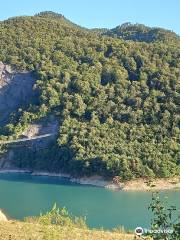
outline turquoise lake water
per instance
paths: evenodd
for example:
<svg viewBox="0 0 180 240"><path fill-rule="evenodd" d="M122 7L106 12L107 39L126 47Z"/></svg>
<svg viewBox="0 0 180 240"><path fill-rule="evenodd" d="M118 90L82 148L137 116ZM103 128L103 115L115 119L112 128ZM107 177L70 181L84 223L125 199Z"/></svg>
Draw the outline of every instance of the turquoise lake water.
<svg viewBox="0 0 180 240"><path fill-rule="evenodd" d="M82 216L86 217L88 226L98 228L102 227L106 229L110 229L122 225L127 229L133 229L138 226L144 227L148 227L150 223L149 219L151 215L148 210L148 206L151 201L151 192L137 192L135 191L131 192L115 191L92 186L74 184L65 179L60 179L55 177L33 176L26 174L4 174L0 173L0 207L10 218L21 219L28 216L38 215L51 209L54 203L56 202L58 206L67 208L69 212L77 216ZM168 197L168 205L172 204L180 208L180 191L176 190L172 191L165 191L160 195Z"/></svg>

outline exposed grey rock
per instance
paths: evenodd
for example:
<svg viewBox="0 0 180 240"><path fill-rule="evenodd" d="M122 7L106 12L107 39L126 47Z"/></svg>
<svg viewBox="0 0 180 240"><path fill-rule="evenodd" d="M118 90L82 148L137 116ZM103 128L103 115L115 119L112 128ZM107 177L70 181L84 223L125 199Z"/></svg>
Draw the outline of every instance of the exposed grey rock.
<svg viewBox="0 0 180 240"><path fill-rule="evenodd" d="M37 93L37 92L33 90L33 84L34 86L36 80L32 72L22 71L17 71L12 67L1 62L0 63L0 123L3 123L8 118L10 113L17 110L21 106L29 104Z"/></svg>
<svg viewBox="0 0 180 240"><path fill-rule="evenodd" d="M57 134L59 130L59 125L57 119L52 115L46 117L45 118L38 121L36 121L36 123L29 124L27 128L22 134L25 137L31 139L33 137L40 136L38 135L50 134L57 135Z"/></svg>

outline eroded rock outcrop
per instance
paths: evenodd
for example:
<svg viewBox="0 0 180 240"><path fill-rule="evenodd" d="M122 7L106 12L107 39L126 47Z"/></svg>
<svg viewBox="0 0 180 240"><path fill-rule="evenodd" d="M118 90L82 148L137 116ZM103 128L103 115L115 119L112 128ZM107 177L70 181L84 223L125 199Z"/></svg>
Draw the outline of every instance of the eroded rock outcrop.
<svg viewBox="0 0 180 240"><path fill-rule="evenodd" d="M45 134L48 134L57 135L58 131L59 131L59 127L58 120L52 115L46 117L45 118L38 121L36 121L36 123L29 124L27 128L22 134L25 138L29 138L30 139L37 136Z"/></svg>
<svg viewBox="0 0 180 240"><path fill-rule="evenodd" d="M0 123L2 123L7 120L8 117L10 113L17 110L21 106L29 104L34 98L37 94L37 92L33 90L33 84L34 86L36 80L33 73L32 72L22 71L17 71L16 69L9 65L3 64L5 63L0 62Z"/></svg>

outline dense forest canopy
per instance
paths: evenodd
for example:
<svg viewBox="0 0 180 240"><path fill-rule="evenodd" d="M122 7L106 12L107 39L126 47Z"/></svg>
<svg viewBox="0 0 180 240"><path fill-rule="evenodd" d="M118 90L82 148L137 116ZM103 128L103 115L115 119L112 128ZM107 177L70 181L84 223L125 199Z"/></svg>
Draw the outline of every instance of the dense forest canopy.
<svg viewBox="0 0 180 240"><path fill-rule="evenodd" d="M47 169L51 171L62 171L85 175L97 174L111 177L118 176L125 180L137 177L167 177L179 174L180 157L178 140L180 123L179 111L180 93L180 37L174 33L163 29L156 29L137 24L133 25L128 23L111 30L102 29L85 29L71 22L61 15L50 12L44 12L31 17L19 17L0 22L0 61L12 65L21 70L33 71L37 79L34 89L39 91L38 99L33 103L12 114L5 126L1 127L1 138L13 136L17 137L28 123L44 117L50 113L55 115L59 120L59 131L57 141L53 143L50 149L35 153L31 152L21 155L19 150L16 161L19 166L24 167Z"/></svg>

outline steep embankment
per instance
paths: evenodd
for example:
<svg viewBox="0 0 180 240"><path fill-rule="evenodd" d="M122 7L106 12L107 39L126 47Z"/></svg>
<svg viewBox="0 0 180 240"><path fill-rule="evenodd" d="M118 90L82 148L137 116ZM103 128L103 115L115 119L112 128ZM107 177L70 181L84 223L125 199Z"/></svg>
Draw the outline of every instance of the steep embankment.
<svg viewBox="0 0 180 240"><path fill-rule="evenodd" d="M40 152L44 149L48 148L50 143L56 139L59 128L58 122L56 118L52 115L51 115L47 117L35 122L35 123L28 124L24 131L23 130L20 136L19 134L19 138L14 140L8 140L9 144L6 144L7 148L5 153L1 155L0 160L0 171L9 171L13 170L21 172L21 168L17 163L16 161L17 155L21 153L23 158L24 154L27 159L27 161L32 161L33 157L32 155L28 156L27 152L31 151L35 152L39 151ZM29 165L29 170L31 171L32 169ZM27 165L26 168L28 168Z"/></svg>
<svg viewBox="0 0 180 240"><path fill-rule="evenodd" d="M37 92L33 90L33 86L35 83L36 79L32 72L28 71L18 71L10 65L4 64L0 61L0 124L1 124L8 121L8 119L9 115L16 111L17 111L18 108L27 106L32 102L35 97L37 97Z"/></svg>

